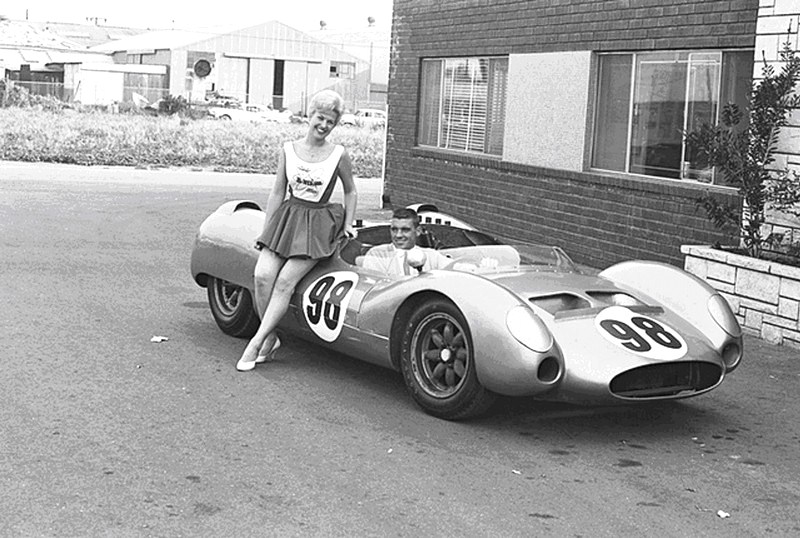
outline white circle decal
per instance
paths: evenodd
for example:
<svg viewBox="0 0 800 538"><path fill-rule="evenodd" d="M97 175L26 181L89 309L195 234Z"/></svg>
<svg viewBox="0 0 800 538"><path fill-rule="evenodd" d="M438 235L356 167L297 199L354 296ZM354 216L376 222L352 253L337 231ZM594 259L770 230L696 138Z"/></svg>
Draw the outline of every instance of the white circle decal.
<svg viewBox="0 0 800 538"><path fill-rule="evenodd" d="M688 347L684 339L673 329L662 322L635 312L622 306L612 306L601 311L595 319L595 327L609 341L629 351L650 359L663 360L678 360L688 352Z"/></svg>
<svg viewBox="0 0 800 538"><path fill-rule="evenodd" d="M342 329L350 298L359 278L358 274L350 271L336 271L324 275L318 278L307 287L302 298L302 308L305 319L309 326L316 335L327 342L333 342L338 338Z"/></svg>

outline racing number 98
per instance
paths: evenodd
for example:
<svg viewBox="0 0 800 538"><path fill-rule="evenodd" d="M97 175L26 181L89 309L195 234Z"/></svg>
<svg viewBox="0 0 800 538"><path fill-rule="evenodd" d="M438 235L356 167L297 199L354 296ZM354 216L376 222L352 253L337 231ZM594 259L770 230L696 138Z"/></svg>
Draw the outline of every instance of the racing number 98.
<svg viewBox="0 0 800 538"><path fill-rule="evenodd" d="M326 325L330 330L334 330L337 326L341 315L341 302L353 286L353 282L349 280L345 280L334 286L335 279L332 276L328 276L319 280L310 291L308 297L310 304L307 308L307 316L310 323L314 325L318 324L323 318Z"/></svg>
<svg viewBox="0 0 800 538"><path fill-rule="evenodd" d="M600 322L600 326L613 337L621 340L624 347L636 352L645 352L650 351L652 347L648 339L664 347L671 349L679 349L683 345L674 335L653 319L634 316L630 320L635 327L642 330L648 338L646 338L638 331L622 321L613 319L605 319Z"/></svg>

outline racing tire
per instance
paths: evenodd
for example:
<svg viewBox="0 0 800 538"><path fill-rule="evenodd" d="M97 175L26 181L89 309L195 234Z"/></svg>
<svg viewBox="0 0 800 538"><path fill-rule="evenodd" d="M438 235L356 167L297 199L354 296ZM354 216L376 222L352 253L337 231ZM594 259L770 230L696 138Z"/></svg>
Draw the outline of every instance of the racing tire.
<svg viewBox="0 0 800 538"><path fill-rule="evenodd" d="M220 329L226 334L240 338L248 338L254 335L260 324L260 320L256 312L251 294L247 289L215 277L209 277L207 285L208 302L213 316Z"/></svg>
<svg viewBox="0 0 800 538"><path fill-rule="evenodd" d="M422 304L413 311L404 326L401 344L401 368L406 386L413 400L428 414L447 420L458 420L477 416L487 411L496 399L496 395L483 387L477 379L471 333L462 313L453 303L444 299L435 299Z"/></svg>

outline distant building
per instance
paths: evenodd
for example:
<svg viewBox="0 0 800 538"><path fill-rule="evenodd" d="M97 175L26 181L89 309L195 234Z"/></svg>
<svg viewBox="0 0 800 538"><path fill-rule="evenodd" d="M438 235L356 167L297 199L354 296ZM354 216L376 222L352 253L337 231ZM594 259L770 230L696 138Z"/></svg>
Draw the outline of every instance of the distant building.
<svg viewBox="0 0 800 538"><path fill-rule="evenodd" d="M234 97L243 102L270 105L278 109L288 109L297 114L306 113L310 96L322 89L329 88L338 91L348 103L368 100L370 68L368 62L277 21L226 31L203 32L178 30L153 31L92 47L92 51L110 54L116 64L161 65L168 69L167 93L200 102L210 95Z"/></svg>
<svg viewBox="0 0 800 538"><path fill-rule="evenodd" d="M40 31L51 33L69 41L84 49L88 49L94 46L140 34L150 30L146 29L87 24L52 22L29 22L25 22Z"/></svg>
<svg viewBox="0 0 800 538"><path fill-rule="evenodd" d="M113 65L113 59L106 53L90 51L87 47L143 32L144 30L49 22L45 23L5 20L0 23L0 75L39 95L49 95L64 101L78 101L88 104L109 104L130 97L134 91L148 94L148 85L157 88L162 87L167 69L134 68L127 71ZM155 75L143 85L141 78ZM158 97L163 92L156 91Z"/></svg>
<svg viewBox="0 0 800 538"><path fill-rule="evenodd" d="M356 102L351 105L354 110L361 108L386 108L389 76L390 42L390 28L383 26L369 26L358 28L344 28L338 29L325 26L309 33L313 37L359 58L367 63L369 67L369 91L366 102Z"/></svg>

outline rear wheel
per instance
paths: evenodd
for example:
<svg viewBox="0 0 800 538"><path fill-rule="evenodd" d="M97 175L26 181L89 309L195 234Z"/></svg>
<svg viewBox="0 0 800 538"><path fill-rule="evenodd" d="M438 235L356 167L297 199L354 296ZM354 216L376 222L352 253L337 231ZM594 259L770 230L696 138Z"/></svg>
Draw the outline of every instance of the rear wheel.
<svg viewBox="0 0 800 538"><path fill-rule="evenodd" d="M471 333L463 315L455 305L443 298L422 303L411 315L404 328L401 351L401 367L406 385L414 401L428 413L439 418L454 420L476 416L486 411L497 397L481 385L477 379Z"/></svg>
<svg viewBox="0 0 800 538"><path fill-rule="evenodd" d="M207 288L208 301L213 316L217 324L224 333L236 337L250 337L254 335L260 323L250 292L245 288L215 277L209 277Z"/></svg>

